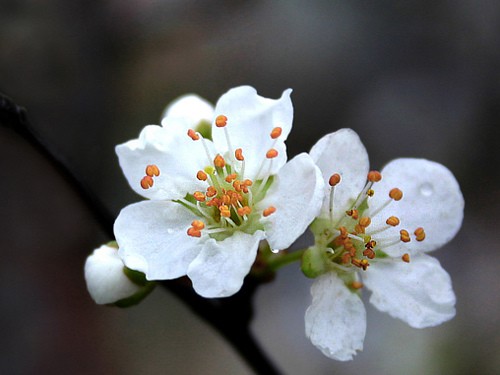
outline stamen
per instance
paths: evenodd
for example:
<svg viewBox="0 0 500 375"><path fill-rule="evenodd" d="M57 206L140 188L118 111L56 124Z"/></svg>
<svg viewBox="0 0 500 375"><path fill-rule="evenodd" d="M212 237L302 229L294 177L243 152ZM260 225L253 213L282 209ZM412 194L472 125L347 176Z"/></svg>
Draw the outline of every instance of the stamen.
<svg viewBox="0 0 500 375"><path fill-rule="evenodd" d="M220 128L223 127L225 127L227 124L227 117L223 115L220 115L216 117L215 121L215 125Z"/></svg>
<svg viewBox="0 0 500 375"><path fill-rule="evenodd" d="M244 159L244 157L242 153L242 149L240 148L239 148L235 150L235 158L240 161L243 161Z"/></svg>
<svg viewBox="0 0 500 375"><path fill-rule="evenodd" d="M369 226L371 223L371 219L368 217L362 217L359 221L359 225L365 228Z"/></svg>
<svg viewBox="0 0 500 375"><path fill-rule="evenodd" d="M155 176L159 176L160 174L159 168L155 165L150 165L146 166L145 172L147 176L151 177Z"/></svg>
<svg viewBox="0 0 500 375"><path fill-rule="evenodd" d="M187 230L187 234L190 236L195 237L201 237L201 231L194 228L195 227L191 227Z"/></svg>
<svg viewBox="0 0 500 375"><path fill-rule="evenodd" d="M401 258L404 262L409 263L410 261L410 257L408 253L405 253Z"/></svg>
<svg viewBox="0 0 500 375"><path fill-rule="evenodd" d="M397 217L393 216L391 216L386 220L386 224L391 226L394 227L398 225L399 225L400 221Z"/></svg>
<svg viewBox="0 0 500 375"><path fill-rule="evenodd" d="M277 139L282 133L282 128L280 127L276 127L271 131L270 135L272 139Z"/></svg>
<svg viewBox="0 0 500 375"><path fill-rule="evenodd" d="M352 219L357 220L359 216L359 214L358 210L354 209L353 209L346 211L346 215L350 216Z"/></svg>
<svg viewBox="0 0 500 375"><path fill-rule="evenodd" d="M379 207L370 212L371 216L373 217L379 213L383 210L394 201L398 201L402 199L403 193L400 189L396 188L394 188L390 190L389 195L390 198Z"/></svg>
<svg viewBox="0 0 500 375"><path fill-rule="evenodd" d="M331 175L329 179L329 185L332 187L336 186L341 180L341 176L337 173L335 173Z"/></svg>
<svg viewBox="0 0 500 375"><path fill-rule="evenodd" d="M356 281L354 281L351 283L351 287L354 289L359 289L363 288L364 284L362 282Z"/></svg>
<svg viewBox="0 0 500 375"><path fill-rule="evenodd" d="M193 228L198 229L196 230L201 230L205 228L205 224L202 221L198 220L194 220L191 224Z"/></svg>
<svg viewBox="0 0 500 375"><path fill-rule="evenodd" d="M214 186L210 186L207 188L206 195L208 197L215 197L213 196L217 195L217 191Z"/></svg>
<svg viewBox="0 0 500 375"><path fill-rule="evenodd" d="M402 200L403 194L401 190L397 188L390 189L389 196L396 201Z"/></svg>
<svg viewBox="0 0 500 375"><path fill-rule="evenodd" d="M330 188L329 203L329 213L330 221L333 221L334 198L335 186L339 184L341 180L341 176L337 173L335 173L330 176L329 181Z"/></svg>
<svg viewBox="0 0 500 375"><path fill-rule="evenodd" d="M272 214L276 212L276 208L273 206L269 206L269 207L263 210L263 216L266 217L267 217Z"/></svg>
<svg viewBox="0 0 500 375"><path fill-rule="evenodd" d="M200 139L200 137L193 129L189 129L187 133L188 136L194 141L196 141Z"/></svg>
<svg viewBox="0 0 500 375"><path fill-rule="evenodd" d="M146 190L152 187L154 183L153 178L150 176L145 176L141 179L140 183L141 187Z"/></svg>
<svg viewBox="0 0 500 375"><path fill-rule="evenodd" d="M251 213L252 209L248 206L245 206L238 208L237 213L241 216L249 215Z"/></svg>
<svg viewBox="0 0 500 375"><path fill-rule="evenodd" d="M228 206L226 205L222 205L218 207L220 208L219 209L221 216L228 218L231 216L230 210Z"/></svg>
<svg viewBox="0 0 500 375"><path fill-rule="evenodd" d="M197 191L193 193L193 197L198 201L200 202L204 202L206 199L206 195L199 191Z"/></svg>
<svg viewBox="0 0 500 375"><path fill-rule="evenodd" d="M382 178L382 176L380 172L374 170L369 172L367 177L368 181L373 182L379 182Z"/></svg>
<svg viewBox="0 0 500 375"><path fill-rule="evenodd" d="M230 183L234 180L236 179L237 175L235 174L231 174L229 175L225 178L226 183L227 182Z"/></svg>
<svg viewBox="0 0 500 375"><path fill-rule="evenodd" d="M274 158L278 156L278 151L276 149L272 148L268 150L266 154L266 158L270 159Z"/></svg>
<svg viewBox="0 0 500 375"><path fill-rule="evenodd" d="M215 166L215 167L220 168L224 168L226 164L224 158L219 154L217 154L213 161Z"/></svg>
<svg viewBox="0 0 500 375"><path fill-rule="evenodd" d="M197 172L197 179L198 179L202 181L206 181L208 177L206 173L205 172L200 170L200 171Z"/></svg>
<svg viewBox="0 0 500 375"><path fill-rule="evenodd" d="M425 233L423 228L421 227L420 227L416 229L414 233L417 241L423 241L425 238Z"/></svg>
<svg viewBox="0 0 500 375"><path fill-rule="evenodd" d="M400 239L401 241L406 243L411 241L409 234L407 230L402 229L401 231L400 229Z"/></svg>

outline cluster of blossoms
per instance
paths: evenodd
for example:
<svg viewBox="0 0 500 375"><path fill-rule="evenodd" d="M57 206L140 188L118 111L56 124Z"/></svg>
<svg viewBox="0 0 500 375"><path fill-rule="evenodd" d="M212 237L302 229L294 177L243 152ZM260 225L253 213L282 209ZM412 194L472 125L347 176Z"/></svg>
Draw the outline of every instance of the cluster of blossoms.
<svg viewBox="0 0 500 375"><path fill-rule="evenodd" d="M437 260L424 253L440 247L453 238L461 226L464 202L458 185L452 174L442 165L422 159L395 159L380 172L370 171L366 150L353 130L342 129L319 140L309 153L303 153L287 161L285 141L292 127L293 111L289 89L277 100L260 97L252 87L242 86L230 90L220 98L215 107L195 95L181 97L166 109L160 126L150 125L145 127L138 138L116 147L120 165L131 187L148 200L127 206L119 213L114 229L118 249L108 246L101 247L86 260L85 273L89 292L97 303L108 304L143 298L151 289L150 281L172 279L188 275L197 294L209 298L230 296L239 291L256 258L261 243L267 243L266 251L277 252L288 248L309 228L315 236L314 245L300 252L304 275L315 279L311 291L313 304L306 310L306 336L326 355L337 360L349 360L362 347L366 328L366 313L359 293L365 285L372 293L370 300L377 308L418 328L437 325L453 317L455 301L450 279ZM130 276L135 273L145 276L139 280Z"/></svg>

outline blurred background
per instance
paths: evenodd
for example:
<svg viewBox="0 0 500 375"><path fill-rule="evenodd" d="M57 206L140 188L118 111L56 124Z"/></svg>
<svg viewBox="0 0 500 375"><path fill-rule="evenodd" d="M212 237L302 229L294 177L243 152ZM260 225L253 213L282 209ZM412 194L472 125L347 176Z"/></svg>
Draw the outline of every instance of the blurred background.
<svg viewBox="0 0 500 375"><path fill-rule="evenodd" d="M447 165L459 180L466 202L464 227L454 240L435 254L451 275L458 301L456 318L436 328L416 330L367 306L368 326L364 349L352 362L340 363L324 357L304 336L304 311L310 303L310 281L302 276L296 264L282 270L275 281L260 288L256 296L253 329L258 340L284 374L495 374L500 366L500 299L498 218L500 195L498 165L500 106L500 2L484 0L430 1L274 1L104 0L100 2L51 0L2 0L0 7L0 91L27 109L31 123L116 215L123 206L141 199L128 188L117 162L113 146L136 137L144 125L158 122L165 104L185 93L196 93L213 102L231 87L249 83L263 96L277 98L285 88L293 88L294 128L287 142L290 156L306 151L324 134L346 126L356 130L367 147L373 168L380 168L391 159L402 156L427 158ZM124 310L94 305L87 293L83 277L83 262L92 249L109 240L81 201L46 160L9 128L0 127L0 296L1 304L0 373L5 374L247 374L253 373L224 340L169 293L159 288L139 306Z"/></svg>

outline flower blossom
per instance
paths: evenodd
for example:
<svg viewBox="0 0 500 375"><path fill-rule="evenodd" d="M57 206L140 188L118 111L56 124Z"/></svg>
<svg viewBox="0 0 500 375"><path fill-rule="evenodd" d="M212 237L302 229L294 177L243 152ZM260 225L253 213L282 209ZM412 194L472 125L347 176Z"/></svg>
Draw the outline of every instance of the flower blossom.
<svg viewBox="0 0 500 375"><path fill-rule="evenodd" d="M341 129L322 138L311 149L310 154L320 169L327 186L321 213L311 226L316 244L305 251L302 267L307 276L316 277L311 289L312 303L305 315L306 336L328 357L342 361L351 360L356 351L362 350L367 321L365 309L359 294L364 286L371 291L370 302L378 309L404 321L416 329L438 325L455 316L455 297L449 276L437 260L425 253L440 247L452 239L460 228L463 217L464 201L457 182L449 170L440 164L422 159L401 158L392 161L380 171L370 171L367 153L357 134L349 129Z"/></svg>
<svg viewBox="0 0 500 375"><path fill-rule="evenodd" d="M260 97L252 87L242 86L230 90L220 98L214 109L200 98L189 95L174 102L166 111L161 126L150 125L145 127L138 138L116 147L121 167L131 187L148 200L129 205L121 211L115 223L114 229L120 255L127 267L144 273L148 280L174 279L186 275L190 278L196 292L205 297L223 297L232 295L239 290L255 259L260 241L266 239L273 251L287 248L305 231L321 208L324 184L319 170L306 152L287 162L285 141L292 127L293 109L290 97L291 90L285 90L280 98L276 100Z"/></svg>

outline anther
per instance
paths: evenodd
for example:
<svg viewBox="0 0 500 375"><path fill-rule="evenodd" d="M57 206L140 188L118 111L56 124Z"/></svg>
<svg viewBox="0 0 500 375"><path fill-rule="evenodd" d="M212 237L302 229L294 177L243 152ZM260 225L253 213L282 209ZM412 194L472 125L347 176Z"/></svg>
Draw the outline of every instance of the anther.
<svg viewBox="0 0 500 375"><path fill-rule="evenodd" d="M274 158L278 156L278 151L276 149L272 148L268 150L266 154L266 158L270 159Z"/></svg>
<svg viewBox="0 0 500 375"><path fill-rule="evenodd" d="M332 187L337 185L341 180L341 176L337 173L335 173L331 175L329 179L329 185L332 186Z"/></svg>
<svg viewBox="0 0 500 375"><path fill-rule="evenodd" d="M276 213L276 208L273 206L269 206L269 207L263 210L263 216L266 217L274 213L275 211Z"/></svg>
<svg viewBox="0 0 500 375"><path fill-rule="evenodd" d="M350 216L352 219L357 220L359 216L358 215L358 210L354 209L353 209L346 211L346 215Z"/></svg>
<svg viewBox="0 0 500 375"><path fill-rule="evenodd" d="M244 157L242 153L242 149L240 148L239 148L235 150L235 158L240 161L243 161L244 159Z"/></svg>
<svg viewBox="0 0 500 375"><path fill-rule="evenodd" d="M251 212L252 211L250 207L249 206L246 206L238 208L237 212L239 216L249 215Z"/></svg>
<svg viewBox="0 0 500 375"><path fill-rule="evenodd" d="M220 115L216 117L215 121L215 125L220 128L221 127L225 127L227 124L227 117L223 115Z"/></svg>
<svg viewBox="0 0 500 375"><path fill-rule="evenodd" d="M191 228L188 228L187 233L189 236L196 237L201 237L201 231L193 227L189 227Z"/></svg>
<svg viewBox="0 0 500 375"><path fill-rule="evenodd" d="M148 165L145 170L146 175L151 177L155 176L159 176L160 174L159 168L155 165Z"/></svg>
<svg viewBox="0 0 500 375"><path fill-rule="evenodd" d="M368 248L363 251L363 255L370 259L376 258L375 257L375 253L373 249L369 248Z"/></svg>
<svg viewBox="0 0 500 375"><path fill-rule="evenodd" d="M201 221L199 220L194 220L191 224L194 229L201 230L205 228L205 224Z"/></svg>
<svg viewBox="0 0 500 375"><path fill-rule="evenodd" d="M198 201L200 202L204 202L206 199L206 195L199 191L197 191L193 193L193 197Z"/></svg>
<svg viewBox="0 0 500 375"><path fill-rule="evenodd" d="M209 197L215 197L213 196L217 195L217 191L215 187L211 186L210 185L207 189L206 196Z"/></svg>
<svg viewBox="0 0 500 375"><path fill-rule="evenodd" d="M276 127L271 131L270 135L272 139L277 139L282 133L282 128L280 127Z"/></svg>
<svg viewBox="0 0 500 375"><path fill-rule="evenodd" d="M220 205L219 208L221 216L225 217L229 217L231 216L229 207L225 205Z"/></svg>
<svg viewBox="0 0 500 375"><path fill-rule="evenodd" d="M401 231L400 229L400 240L403 242L410 242L410 236L407 230L402 229Z"/></svg>
<svg viewBox="0 0 500 375"><path fill-rule="evenodd" d="M226 164L224 158L219 154L218 153L214 159L214 163L215 167L222 168L224 168Z"/></svg>
<svg viewBox="0 0 500 375"><path fill-rule="evenodd" d="M375 193L373 189L368 189L366 193L367 196L372 197Z"/></svg>
<svg viewBox="0 0 500 375"><path fill-rule="evenodd" d="M195 141L200 139L200 137L193 129L189 129L187 133L187 134L191 139Z"/></svg>
<svg viewBox="0 0 500 375"><path fill-rule="evenodd" d="M423 228L421 227L420 227L416 229L414 233L417 241L423 241L425 238L425 232Z"/></svg>
<svg viewBox="0 0 500 375"><path fill-rule="evenodd" d="M205 172L200 170L200 171L197 172L197 179L198 179L202 181L206 181L208 177L206 173Z"/></svg>
<svg viewBox="0 0 500 375"><path fill-rule="evenodd" d="M396 201L402 200L403 194L401 190L397 188L392 188L389 193L389 197Z"/></svg>
<svg viewBox="0 0 500 375"><path fill-rule="evenodd" d="M369 226L371 223L371 219L368 217L362 217L359 221L359 225L365 228Z"/></svg>
<svg viewBox="0 0 500 375"><path fill-rule="evenodd" d="M382 178L382 176L380 172L376 171L370 171L367 177L368 181L373 182L377 182L381 180Z"/></svg>
<svg viewBox="0 0 500 375"><path fill-rule="evenodd" d="M226 183L227 182L230 183L234 180L236 179L237 175L235 174L231 174L229 175L225 178Z"/></svg>
<svg viewBox="0 0 500 375"><path fill-rule="evenodd" d="M386 220L386 224L394 227L398 225L399 225L400 221L397 217L393 216L391 216Z"/></svg>
<svg viewBox="0 0 500 375"><path fill-rule="evenodd" d="M357 281L353 281L351 284L351 287L354 289L360 289L365 285L361 282Z"/></svg>
<svg viewBox="0 0 500 375"><path fill-rule="evenodd" d="M152 187L154 183L153 178L150 176L145 176L141 179L140 184L143 189L148 189Z"/></svg>
<svg viewBox="0 0 500 375"><path fill-rule="evenodd" d="M409 263L410 261L410 257L408 253L405 253L401 258L404 262Z"/></svg>

